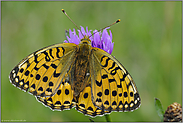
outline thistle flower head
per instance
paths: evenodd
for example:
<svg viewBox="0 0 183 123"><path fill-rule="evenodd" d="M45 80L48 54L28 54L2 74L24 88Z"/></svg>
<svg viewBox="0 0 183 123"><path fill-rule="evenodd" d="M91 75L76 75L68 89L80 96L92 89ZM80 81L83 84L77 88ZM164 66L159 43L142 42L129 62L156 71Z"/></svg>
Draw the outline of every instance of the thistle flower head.
<svg viewBox="0 0 183 123"><path fill-rule="evenodd" d="M109 53L110 54L112 53L114 44L112 41L112 34L110 29L109 32L111 34L108 34L107 29L111 28L109 27L104 29L103 32L99 32L96 30L93 31L94 34L95 35L91 36L92 34L90 29L88 32L88 27L86 27L86 32L85 30L81 25L81 30L78 30L78 34L77 36L76 32L74 28L72 32L70 28L69 31L69 36L67 36L67 40L63 41L66 43L74 43L78 45L80 42L83 37L84 39L83 35L90 36L89 38L91 41L91 45L92 47L96 47L101 49Z"/></svg>

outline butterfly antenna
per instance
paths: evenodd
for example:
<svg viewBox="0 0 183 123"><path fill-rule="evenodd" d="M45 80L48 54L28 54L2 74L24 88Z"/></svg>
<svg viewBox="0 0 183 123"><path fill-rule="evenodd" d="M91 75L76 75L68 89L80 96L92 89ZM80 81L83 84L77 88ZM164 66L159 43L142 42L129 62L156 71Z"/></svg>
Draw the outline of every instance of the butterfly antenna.
<svg viewBox="0 0 183 123"><path fill-rule="evenodd" d="M98 30L91 35L90 34L89 38L95 34L96 33L101 31L106 28L111 26L121 21L119 18L118 20L111 24L99 30Z"/></svg>
<svg viewBox="0 0 183 123"><path fill-rule="evenodd" d="M62 11L70 20L80 31L83 36L84 38L84 36L81 30L74 22L67 14L63 8Z"/></svg>

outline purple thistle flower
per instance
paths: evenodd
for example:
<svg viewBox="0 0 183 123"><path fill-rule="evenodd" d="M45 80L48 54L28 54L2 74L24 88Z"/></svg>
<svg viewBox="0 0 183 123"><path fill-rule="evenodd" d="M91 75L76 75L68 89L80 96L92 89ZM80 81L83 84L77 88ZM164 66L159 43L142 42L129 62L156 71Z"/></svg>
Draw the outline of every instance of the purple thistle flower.
<svg viewBox="0 0 183 123"><path fill-rule="evenodd" d="M86 27L86 32L85 30L81 25L81 31L79 30L78 29L79 35L79 37L76 33L75 29L74 28L72 32L70 28L69 31L69 35L70 37L67 36L67 40L63 41L66 43L74 43L78 45L80 42L83 37L84 39L83 35L90 36L92 37L88 38L91 40L91 45L92 47L96 47L101 49L109 53L110 54L112 53L114 44L112 41L112 34L110 29L109 31L110 35L108 34L107 29L111 28L109 27L104 29L103 32L97 32L97 30L94 30L93 33L96 33L92 36L91 36L92 34L90 29L88 32L88 27ZM80 32L82 31L82 33Z"/></svg>

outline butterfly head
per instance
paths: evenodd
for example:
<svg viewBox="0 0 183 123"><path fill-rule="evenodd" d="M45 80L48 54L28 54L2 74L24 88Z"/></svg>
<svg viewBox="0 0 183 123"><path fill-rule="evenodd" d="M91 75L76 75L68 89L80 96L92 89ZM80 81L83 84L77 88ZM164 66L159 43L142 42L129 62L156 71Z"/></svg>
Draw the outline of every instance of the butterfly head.
<svg viewBox="0 0 183 123"><path fill-rule="evenodd" d="M89 50L92 46L91 45L91 40L88 38L90 37L85 35L84 38L82 38L78 46L79 46L79 52L80 52L84 55L88 55L89 54Z"/></svg>
<svg viewBox="0 0 183 123"><path fill-rule="evenodd" d="M91 40L88 38L90 37L85 35L83 39L82 37L80 44L90 44L91 46Z"/></svg>

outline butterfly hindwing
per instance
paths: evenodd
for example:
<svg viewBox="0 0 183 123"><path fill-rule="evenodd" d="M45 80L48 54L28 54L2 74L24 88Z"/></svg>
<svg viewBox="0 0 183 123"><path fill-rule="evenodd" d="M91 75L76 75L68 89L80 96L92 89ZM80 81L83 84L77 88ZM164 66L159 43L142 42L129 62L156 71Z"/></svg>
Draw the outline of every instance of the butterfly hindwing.
<svg viewBox="0 0 183 123"><path fill-rule="evenodd" d="M84 89L84 90L80 92L80 93L77 98L74 95L74 90L71 88L75 85L72 85L73 77L75 76L72 76L73 72L74 67L75 69L75 64L73 63L65 75L64 79L63 79L59 88L55 94L55 95L48 97L36 97L38 101L42 102L44 105L49 107L53 110L61 110L70 109L76 106L76 110L86 115L93 116L93 117L97 115L102 115L106 113L110 113L110 111L106 111L102 110L95 106L94 105L91 98L91 78L90 74L86 75L86 81L87 85Z"/></svg>
<svg viewBox="0 0 183 123"><path fill-rule="evenodd" d="M140 98L135 84L132 78L125 68L112 56L106 52L98 48L92 48L91 55L91 61L90 65L91 77L92 98L93 104L103 110L110 111L132 111L139 107L140 105Z"/></svg>
<svg viewBox="0 0 183 123"><path fill-rule="evenodd" d="M47 96L54 95L58 89L64 76L71 64L74 59L76 48L76 44L70 43L65 43L61 44L58 44L50 46L47 47L39 50L31 54L21 61L11 72L9 77L12 84L21 89L21 90L28 91L32 94L38 96Z"/></svg>
<svg viewBox="0 0 183 123"><path fill-rule="evenodd" d="M110 111L106 111L102 110L95 106L94 105L91 98L91 86L90 84L86 86L84 90L80 93L78 101L76 106L76 110L77 110L81 112L86 115L93 116L93 117L98 115L102 115L106 113L110 113ZM89 76L89 83L91 82L91 78Z"/></svg>
<svg viewBox="0 0 183 123"><path fill-rule="evenodd" d="M74 99L73 100L73 95L74 91L71 88L71 77L73 76L70 76L69 71L70 70L68 70L59 87L57 91L53 96L47 97L37 97L38 101L42 102L44 105L48 106L53 110L61 110L70 109L75 106L76 103Z"/></svg>

